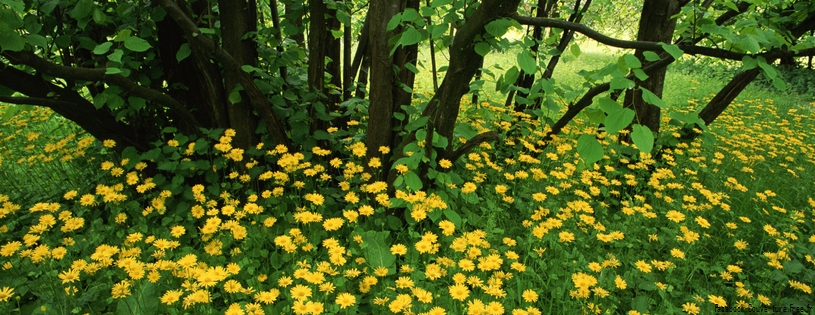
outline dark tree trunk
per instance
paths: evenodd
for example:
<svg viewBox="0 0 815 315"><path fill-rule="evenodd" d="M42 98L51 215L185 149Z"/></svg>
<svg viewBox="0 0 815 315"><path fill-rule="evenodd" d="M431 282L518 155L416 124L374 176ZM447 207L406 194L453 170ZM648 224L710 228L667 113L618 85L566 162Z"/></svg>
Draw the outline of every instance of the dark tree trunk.
<svg viewBox="0 0 815 315"><path fill-rule="evenodd" d="M332 77L330 83L336 87L341 88L340 41L334 37L331 31L339 28L339 21L335 18L337 10L328 8L322 0L309 0L310 7L309 36L309 42L308 81L310 89L322 96L314 102L323 102L325 114L335 109L340 100L340 96L336 93L330 93L326 85L326 72ZM311 111L311 132L328 129L328 122L314 107ZM326 58L330 60L327 64Z"/></svg>
<svg viewBox="0 0 815 315"><path fill-rule="evenodd" d="M219 6L221 21L223 47L235 60L239 65L256 65L258 58L257 47L251 38L242 39L247 33L256 31L257 11L255 0L219 0ZM230 127L234 129L238 136L233 140L234 145L241 148L247 148L258 143L258 138L255 132L258 125L258 119L253 113L253 109L249 102L249 97L245 92L240 92L242 101L226 107L229 117ZM241 69L234 69L230 67L224 67L224 83L226 92L231 93L240 85Z"/></svg>
<svg viewBox="0 0 815 315"><path fill-rule="evenodd" d="M386 31L389 20L400 11L400 1L382 0L371 0L368 14L369 30L368 47L372 61L370 70L369 111L369 123L366 141L368 158L377 157L383 157L379 150L380 146L391 146L393 127L393 115L395 103L395 79L393 69L393 59L390 55L391 46L387 43L391 32Z"/></svg>
<svg viewBox="0 0 815 315"><path fill-rule="evenodd" d="M679 12L680 6L678 0L645 0L642 11L637 40L641 41L662 42L668 43L672 41L672 37L676 24L676 19L670 18ZM655 132L659 132L661 109L645 102L642 98L640 87L647 89L662 98L664 81L667 68L663 68L649 73L649 78L644 81L635 80L636 87L625 92L624 107L631 108L636 111L637 122ZM643 51L638 49L634 55L641 60L644 60Z"/></svg>

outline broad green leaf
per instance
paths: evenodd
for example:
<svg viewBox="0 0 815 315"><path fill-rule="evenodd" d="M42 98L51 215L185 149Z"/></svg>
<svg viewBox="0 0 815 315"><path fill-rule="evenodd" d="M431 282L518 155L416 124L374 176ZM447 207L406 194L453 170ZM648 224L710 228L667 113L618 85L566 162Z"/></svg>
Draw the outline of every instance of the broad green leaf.
<svg viewBox="0 0 815 315"><path fill-rule="evenodd" d="M577 149L578 153L587 165L591 165L596 162L602 159L604 152L601 144L597 140L595 135L591 134L584 134L579 137L577 145Z"/></svg>
<svg viewBox="0 0 815 315"><path fill-rule="evenodd" d="M418 42L422 40L422 33L416 29L411 26L407 28L407 29L402 35L398 43L404 46L408 46L417 44Z"/></svg>
<svg viewBox="0 0 815 315"><path fill-rule="evenodd" d="M512 22L508 19L504 18L502 19L498 19L493 21L489 23L484 27L487 33L495 37L502 37L507 31L512 24Z"/></svg>
<svg viewBox="0 0 815 315"><path fill-rule="evenodd" d="M757 62L758 61L750 56L744 56L742 60L743 64L743 70L750 70L758 66Z"/></svg>
<svg viewBox="0 0 815 315"><path fill-rule="evenodd" d="M765 58L761 56L756 57L757 64L762 70L762 71L767 78L771 80L775 79L778 73L776 69L767 63Z"/></svg>
<svg viewBox="0 0 815 315"><path fill-rule="evenodd" d="M388 23L386 29L388 31L390 31L396 29L399 25L401 21L401 13L397 13L399 14L394 15Z"/></svg>
<svg viewBox="0 0 815 315"><path fill-rule="evenodd" d="M0 25L0 51L22 51L25 47L25 39L22 37L15 31L7 29L3 29L2 25Z"/></svg>
<svg viewBox="0 0 815 315"><path fill-rule="evenodd" d="M415 22L422 19L421 15L414 9L413 8L409 8L402 12L401 21L404 22Z"/></svg>
<svg viewBox="0 0 815 315"><path fill-rule="evenodd" d="M459 214L455 211L451 209L446 209L444 212L445 217L451 221L456 227L461 227L462 221L461 223L462 220Z"/></svg>
<svg viewBox="0 0 815 315"><path fill-rule="evenodd" d="M570 51L575 57L579 57L581 54L581 50L578 44L572 44L570 47Z"/></svg>
<svg viewBox="0 0 815 315"><path fill-rule="evenodd" d="M0 7L0 23L4 24L11 29L15 29L23 27L25 24L24 20L20 17L18 13L11 9Z"/></svg>
<svg viewBox="0 0 815 315"><path fill-rule="evenodd" d="M48 46L46 38L40 35L36 34L28 34L26 36L29 43L34 46L38 46L42 48L46 48Z"/></svg>
<svg viewBox="0 0 815 315"><path fill-rule="evenodd" d="M651 51L646 51L642 53L644 54L643 55L645 59L645 60L651 62L656 61L661 59L658 54Z"/></svg>
<svg viewBox="0 0 815 315"><path fill-rule="evenodd" d="M422 189L423 185L421 180L418 175L414 172L409 172L405 174L405 182L408 188L409 188L414 191L418 191Z"/></svg>
<svg viewBox="0 0 815 315"><path fill-rule="evenodd" d="M660 42L659 45L675 59L679 59L685 53L679 47L675 45L671 45L663 43Z"/></svg>
<svg viewBox="0 0 815 315"><path fill-rule="evenodd" d="M384 231L367 231L363 236L363 244L365 244L365 248L363 250L363 254L367 262L372 268L383 267L390 269L395 266L394 265L396 258L390 251L389 243L387 242L387 238L390 232Z"/></svg>
<svg viewBox="0 0 815 315"><path fill-rule="evenodd" d="M107 67L106 70L105 74L118 74L122 72L123 71L119 68L113 67Z"/></svg>
<svg viewBox="0 0 815 315"><path fill-rule="evenodd" d="M79 20L84 18L90 15L94 8L94 3L90 0L79 0L74 9L70 11L70 16L75 19Z"/></svg>
<svg viewBox="0 0 815 315"><path fill-rule="evenodd" d="M485 42L478 42L475 46L475 50L478 54L482 56L486 56L491 50L491 45Z"/></svg>
<svg viewBox="0 0 815 315"><path fill-rule="evenodd" d="M641 152L649 153L653 149L654 143L654 136L652 131L648 127L637 124L634 124L632 127L631 138L634 143Z"/></svg>
<svg viewBox="0 0 815 315"><path fill-rule="evenodd" d="M446 24L442 24L438 25L432 25L428 28L431 34L431 38L435 39L441 37L444 33L448 31L448 25Z"/></svg>
<svg viewBox="0 0 815 315"><path fill-rule="evenodd" d="M446 5L452 4L453 0L435 0L431 3L431 7L436 8Z"/></svg>
<svg viewBox="0 0 815 315"><path fill-rule="evenodd" d="M25 4L23 0L0 0L0 4L4 4L9 6L13 10L17 12L23 12L25 8Z"/></svg>
<svg viewBox="0 0 815 315"><path fill-rule="evenodd" d="M520 67L524 72L528 74L532 74L536 73L537 69L537 64L536 60L529 51L523 50L518 53L517 58Z"/></svg>
<svg viewBox="0 0 815 315"><path fill-rule="evenodd" d="M106 54L109 50L113 43L111 42L104 42L104 43L97 45L93 50L93 54L99 55Z"/></svg>
<svg viewBox="0 0 815 315"><path fill-rule="evenodd" d="M621 108L608 114L604 122L605 129L608 134L617 134L621 130L629 126L633 120L635 116L635 112L633 110L626 108Z"/></svg>
<svg viewBox="0 0 815 315"><path fill-rule="evenodd" d="M748 34L747 35L743 37L739 43L742 48L746 51L750 53L756 53L760 51L761 50L760 45L757 39L754 35Z"/></svg>
<svg viewBox="0 0 815 315"><path fill-rule="evenodd" d="M107 56L108 59L115 62L121 63L121 59L123 55L123 50L119 49L115 49L114 52Z"/></svg>
<svg viewBox="0 0 815 315"><path fill-rule="evenodd" d="M137 111L145 107L146 103L145 99L139 97L135 97L131 96L127 100L130 106L131 107Z"/></svg>
<svg viewBox="0 0 815 315"><path fill-rule="evenodd" d="M644 81L648 79L650 77L641 69L633 69L632 71L637 79L641 81Z"/></svg>
<svg viewBox="0 0 815 315"><path fill-rule="evenodd" d="M191 50L188 43L185 43L180 46L178 51L176 54L176 58L178 62L180 62L186 58L191 54Z"/></svg>
<svg viewBox="0 0 815 315"><path fill-rule="evenodd" d="M641 68L642 66L640 60L633 55L629 54L627 54L623 56L623 58L628 68Z"/></svg>
<svg viewBox="0 0 815 315"><path fill-rule="evenodd" d="M601 109L597 108L585 108L584 113L588 116L590 123L595 125L598 124L603 123L606 117L606 116L605 112Z"/></svg>
<svg viewBox="0 0 815 315"><path fill-rule="evenodd" d="M417 119L413 120L411 120L405 127L406 131L411 132L420 128L421 127L425 126L429 120L430 116L424 116Z"/></svg>
<svg viewBox="0 0 815 315"><path fill-rule="evenodd" d="M346 12L342 10L337 10L336 13L336 19L340 22L345 26L350 26L351 24L351 19L350 15Z"/></svg>
<svg viewBox="0 0 815 315"><path fill-rule="evenodd" d="M107 17L105 13L101 10L97 8L96 7L93 11L92 17L95 23L100 24L105 24Z"/></svg>
<svg viewBox="0 0 815 315"><path fill-rule="evenodd" d="M609 97L602 97L599 101L599 107L608 114L610 114L619 110L623 108L619 103L613 100Z"/></svg>
<svg viewBox="0 0 815 315"><path fill-rule="evenodd" d="M152 47L147 41L138 37L128 37L124 42L125 49L126 48L136 52L142 52L146 51Z"/></svg>
<svg viewBox="0 0 815 315"><path fill-rule="evenodd" d="M640 87L642 93L642 97L645 102L656 106L663 109L666 108L666 103L662 100L656 95L650 91L642 87Z"/></svg>
<svg viewBox="0 0 815 315"><path fill-rule="evenodd" d="M612 90L616 90L632 88L634 86L634 82L624 77L614 77L610 82L610 87Z"/></svg>

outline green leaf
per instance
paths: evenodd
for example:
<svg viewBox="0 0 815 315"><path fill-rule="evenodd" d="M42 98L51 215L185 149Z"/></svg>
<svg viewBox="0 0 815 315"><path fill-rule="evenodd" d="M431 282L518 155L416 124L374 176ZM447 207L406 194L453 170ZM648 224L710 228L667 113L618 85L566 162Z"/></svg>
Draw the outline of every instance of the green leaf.
<svg viewBox="0 0 815 315"><path fill-rule="evenodd" d="M475 50L478 54L482 56L486 56L491 50L491 45L485 42L478 42L475 46Z"/></svg>
<svg viewBox="0 0 815 315"><path fill-rule="evenodd" d="M122 70L118 68L112 67L107 67L106 70L105 74L117 74L122 73Z"/></svg>
<svg viewBox="0 0 815 315"><path fill-rule="evenodd" d="M38 34L29 34L27 35L26 35L28 43L29 43L34 46L38 46L42 48L46 48L48 46L46 38Z"/></svg>
<svg viewBox="0 0 815 315"><path fill-rule="evenodd" d="M648 79L650 77L641 69L633 69L632 71L637 79L641 81L644 81Z"/></svg>
<svg viewBox="0 0 815 315"><path fill-rule="evenodd" d="M578 57L581 55L581 50L578 44L572 44L570 47L570 52L571 52L573 56Z"/></svg>
<svg viewBox="0 0 815 315"><path fill-rule="evenodd" d="M147 41L138 37L128 37L124 42L125 49L126 48L136 52L142 52L146 51L152 47Z"/></svg>
<svg viewBox="0 0 815 315"><path fill-rule="evenodd" d="M412 190L417 191L421 190L423 186L422 182L418 175L414 172L409 172L405 174L405 182L408 188Z"/></svg>
<svg viewBox="0 0 815 315"><path fill-rule="evenodd" d="M100 55L104 54L108 52L113 43L111 42L104 42L104 43L97 45L93 50L93 54Z"/></svg>
<svg viewBox="0 0 815 315"><path fill-rule="evenodd" d="M625 108L619 108L621 109L608 113L604 122L605 129L608 134L617 134L621 130L629 126L633 120L635 116L635 112L633 110Z"/></svg>
<svg viewBox="0 0 815 315"><path fill-rule="evenodd" d="M406 131L411 132L416 130L426 125L429 120L430 116L424 116L417 119L410 121L405 127Z"/></svg>
<svg viewBox="0 0 815 315"><path fill-rule="evenodd" d="M596 162L602 159L604 152L601 144L597 140L595 135L591 134L584 134L579 137L577 145L577 150L580 157L584 160L587 165L591 165Z"/></svg>
<svg viewBox="0 0 815 315"><path fill-rule="evenodd" d="M9 6L13 10L17 12L23 12L25 8L25 4L23 0L2 0L1 2L0 0L0 4L4 4Z"/></svg>
<svg viewBox="0 0 815 315"><path fill-rule="evenodd" d="M421 16L415 9L411 8L407 8L402 13L401 21L404 22L415 22L423 19Z"/></svg>
<svg viewBox="0 0 815 315"><path fill-rule="evenodd" d="M186 58L191 54L191 50L188 43L185 43L180 46L178 51L176 54L176 58L178 62L180 62Z"/></svg>
<svg viewBox="0 0 815 315"><path fill-rule="evenodd" d="M648 153L653 149L654 143L654 136L652 131L647 127L643 126L639 124L634 124L632 127L631 139L640 151Z"/></svg>
<svg viewBox="0 0 815 315"><path fill-rule="evenodd" d="M627 54L623 56L623 58L628 68L641 68L642 66L640 60L633 55L629 54Z"/></svg>
<svg viewBox="0 0 815 315"><path fill-rule="evenodd" d="M127 98L127 100L131 107L137 111L145 107L146 105L146 100L142 98L138 97L134 97L132 96Z"/></svg>
<svg viewBox="0 0 815 315"><path fill-rule="evenodd" d="M645 102L656 106L660 108L665 109L666 107L666 103L653 93L650 91L642 87L640 87L642 93L642 97Z"/></svg>
<svg viewBox="0 0 815 315"><path fill-rule="evenodd" d="M455 211L451 209L446 209L444 212L444 216L448 219L457 227L461 227L462 221L461 223L462 220L459 214Z"/></svg>
<svg viewBox="0 0 815 315"><path fill-rule="evenodd" d="M634 86L634 82L624 77L614 77L610 82L610 88L613 90L627 89L632 87Z"/></svg>
<svg viewBox="0 0 815 315"><path fill-rule="evenodd" d="M778 73L776 69L767 63L765 58L761 56L756 57L757 64L762 70L764 74L768 79L773 80L775 79Z"/></svg>
<svg viewBox="0 0 815 315"><path fill-rule="evenodd" d="M105 13L101 10L96 8L93 11L92 17L95 23L100 24L105 24L107 17Z"/></svg>
<svg viewBox="0 0 815 315"><path fill-rule="evenodd" d="M399 25L401 21L401 13L399 13L394 16L391 19L388 23L386 29L387 31L391 31L397 28Z"/></svg>
<svg viewBox="0 0 815 315"><path fill-rule="evenodd" d="M684 51L680 49L677 45L671 45L663 43L660 42L659 45L675 59L679 59L683 54L684 56Z"/></svg>
<svg viewBox="0 0 815 315"><path fill-rule="evenodd" d="M113 50L115 51L106 57L111 61L119 63L121 63L121 59L123 55L123 50L119 49Z"/></svg>
<svg viewBox="0 0 815 315"><path fill-rule="evenodd" d="M495 37L502 37L508 30L511 25L512 27L512 22L506 18L498 19L491 22L486 25L485 29L487 33Z"/></svg>
<svg viewBox="0 0 815 315"><path fill-rule="evenodd" d="M84 18L91 14L94 8L94 3L90 0L80 0L74 8L74 9L70 11L70 16L75 19L79 20Z"/></svg>
<svg viewBox="0 0 815 315"><path fill-rule="evenodd" d="M336 13L336 19L340 22L345 26L350 26L351 24L351 20L350 15L346 12L342 10L337 10Z"/></svg>
<svg viewBox="0 0 815 315"><path fill-rule="evenodd" d="M742 60L743 64L743 70L750 70L756 68L758 65L757 60L748 55L744 56Z"/></svg>
<svg viewBox="0 0 815 315"><path fill-rule="evenodd" d="M537 69L537 63L534 57L528 50L523 50L517 54L517 60L520 67L524 72L528 74L532 74L536 73Z"/></svg>
<svg viewBox="0 0 815 315"><path fill-rule="evenodd" d="M391 269L394 265L396 258L390 251L389 244L387 238L390 232L384 231L368 231L363 235L363 243L365 246L363 249L363 254L367 263L373 268L380 267L384 267Z"/></svg>
<svg viewBox="0 0 815 315"><path fill-rule="evenodd" d="M7 27L0 27L0 51L20 51L24 49L26 42L24 38L19 35L16 31L12 30L8 30ZM1 23L0 26L4 26Z"/></svg>
<svg viewBox="0 0 815 315"><path fill-rule="evenodd" d="M422 33L418 30L412 27L408 27L406 31L402 35L398 43L404 46L408 46L417 44L418 42L422 40Z"/></svg>
<svg viewBox="0 0 815 315"><path fill-rule="evenodd" d="M645 59L645 60L650 62L657 61L661 59L658 54L651 51L646 51L642 53L644 54L643 55Z"/></svg>

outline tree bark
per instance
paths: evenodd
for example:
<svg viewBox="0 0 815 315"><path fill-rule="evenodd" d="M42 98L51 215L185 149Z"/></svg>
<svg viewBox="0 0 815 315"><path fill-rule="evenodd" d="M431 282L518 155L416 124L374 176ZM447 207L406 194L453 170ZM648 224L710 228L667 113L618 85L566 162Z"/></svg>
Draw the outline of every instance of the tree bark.
<svg viewBox="0 0 815 315"><path fill-rule="evenodd" d="M255 66L258 59L257 45L250 39L242 39L247 33L256 31L257 11L255 0L218 0L221 19L221 31L224 49L232 56L239 65L248 65ZM234 140L234 145L241 148L248 148L258 143L258 138L255 131L259 122L253 112L253 107L248 104L250 96L242 90L241 95L242 101L228 106L227 110L231 128L235 129L237 135ZM241 82L242 70L238 68L224 67L224 77L225 91L230 94Z"/></svg>
<svg viewBox="0 0 815 315"><path fill-rule="evenodd" d="M637 39L639 41L661 42L670 43L676 26L676 19L671 17L679 12L680 6L678 0L646 0L643 6ZM637 122L655 132L659 132L661 109L645 102L642 97L642 88L647 89L661 98L663 93L664 79L668 68L663 68L652 72L645 81L635 80L635 87L625 92L624 107L633 109L636 113ZM637 49L634 54L639 60L644 60L643 54L644 50Z"/></svg>

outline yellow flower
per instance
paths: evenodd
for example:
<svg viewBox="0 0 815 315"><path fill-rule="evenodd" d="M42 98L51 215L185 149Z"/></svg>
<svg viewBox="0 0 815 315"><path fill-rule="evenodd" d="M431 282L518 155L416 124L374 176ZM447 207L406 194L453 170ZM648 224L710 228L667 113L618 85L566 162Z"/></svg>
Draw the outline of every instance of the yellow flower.
<svg viewBox="0 0 815 315"><path fill-rule="evenodd" d="M575 240L575 237L573 233L565 231L559 233L559 241L562 242L567 242L565 243L571 242Z"/></svg>
<svg viewBox="0 0 815 315"><path fill-rule="evenodd" d="M455 226L454 223L448 220L444 220L440 222L439 221L439 226L442 231L442 234L449 236L453 234L455 230Z"/></svg>
<svg viewBox="0 0 815 315"><path fill-rule="evenodd" d="M290 289L290 296L295 299L299 301L302 301L312 296L312 289L308 287L301 285L297 285Z"/></svg>
<svg viewBox="0 0 815 315"><path fill-rule="evenodd" d="M683 311L689 314L695 315L700 313L700 309L696 304L691 302L688 302L682 305L682 307Z"/></svg>
<svg viewBox="0 0 815 315"><path fill-rule="evenodd" d="M355 303L356 305L356 298L355 296L350 294L351 293L339 293L336 298L335 303L339 305L340 305L341 310L354 305Z"/></svg>
<svg viewBox="0 0 815 315"><path fill-rule="evenodd" d="M452 162L446 159L441 159L439 162L439 166L440 166L445 169L452 167Z"/></svg>
<svg viewBox="0 0 815 315"><path fill-rule="evenodd" d="M526 289L522 294L523 299L527 302L529 303L533 303L537 301L538 299L538 295L535 291L531 289Z"/></svg>
<svg viewBox="0 0 815 315"><path fill-rule="evenodd" d="M111 290L111 295L114 299L123 298L124 298L130 295L130 283L126 282L125 280L114 285Z"/></svg>
<svg viewBox="0 0 815 315"><path fill-rule="evenodd" d="M405 245L401 244L396 244L391 246L390 250L393 255L405 255L407 252L407 248Z"/></svg>
<svg viewBox="0 0 815 315"><path fill-rule="evenodd" d="M177 238L185 234L186 231L184 227L179 225L180 226L174 226L171 230L171 234L172 236Z"/></svg>
<svg viewBox="0 0 815 315"><path fill-rule="evenodd" d="M640 260L635 263L636 266L641 272L646 273L650 273L652 269L652 266L643 260Z"/></svg>
<svg viewBox="0 0 815 315"><path fill-rule="evenodd" d="M621 276L617 275L615 279L615 285L618 289L623 290L624 290L627 288L627 284L626 282Z"/></svg>
<svg viewBox="0 0 815 315"><path fill-rule="evenodd" d="M5 287L5 286L1 289L0 290L0 301L7 302L14 294L14 289L9 287Z"/></svg>
<svg viewBox="0 0 815 315"><path fill-rule="evenodd" d="M685 219L685 215L675 210L670 210L666 213L666 217L670 220L678 223L684 220Z"/></svg>
<svg viewBox="0 0 815 315"><path fill-rule="evenodd" d="M78 270L73 269L69 269L69 270L64 271L58 275L58 278L62 280L62 284L71 283L79 280L80 275Z"/></svg>
<svg viewBox="0 0 815 315"><path fill-rule="evenodd" d="M108 139L103 141L103 146L107 148L111 148L115 147L116 143L114 140Z"/></svg>
<svg viewBox="0 0 815 315"><path fill-rule="evenodd" d="M727 306L727 304L723 297L719 296L712 295L708 295L708 300L712 303L719 307L723 307Z"/></svg>
<svg viewBox="0 0 815 315"><path fill-rule="evenodd" d="M332 219L328 219L323 222L323 226L326 231L333 231L337 230L343 226L344 220L341 218L330 218Z"/></svg>
<svg viewBox="0 0 815 315"><path fill-rule="evenodd" d="M742 240L739 240L734 243L734 245L735 247L740 250L744 250L750 244Z"/></svg>
<svg viewBox="0 0 815 315"><path fill-rule="evenodd" d="M456 284L448 287L450 295L452 298L458 300L463 301L469 296L470 292L470 291L465 285L461 284Z"/></svg>

